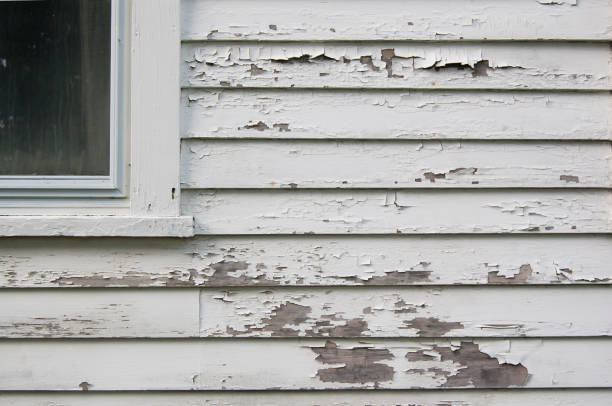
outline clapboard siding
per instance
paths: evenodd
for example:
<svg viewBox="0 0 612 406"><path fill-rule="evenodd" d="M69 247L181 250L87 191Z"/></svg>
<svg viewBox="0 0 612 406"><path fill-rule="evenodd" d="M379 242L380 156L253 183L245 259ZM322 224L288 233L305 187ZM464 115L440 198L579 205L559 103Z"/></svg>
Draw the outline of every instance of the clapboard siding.
<svg viewBox="0 0 612 406"><path fill-rule="evenodd" d="M182 209L185 214L194 215L196 234L333 234L352 233L365 234L410 233L428 234L445 233L606 233L610 231L610 208L612 196L609 190L595 191L573 191L551 190L525 191L458 190L454 191L440 190L389 191L385 190L278 190L272 191L188 190L182 192Z"/></svg>
<svg viewBox="0 0 612 406"><path fill-rule="evenodd" d="M377 142L367 141L270 141L262 140L237 142L231 141L184 140L181 151L181 183L184 188L420 188L460 187L489 188L522 187L528 188L555 187L577 188L592 187L606 188L611 186L610 173L610 159L612 151L609 142L516 142L424 141Z"/></svg>
<svg viewBox="0 0 612 406"><path fill-rule="evenodd" d="M217 337L470 337L607 336L612 332L612 319L604 309L612 308L612 295L609 287L561 288L538 289L510 287L486 288L407 288L296 289L276 288L263 291L254 289L213 290L205 289L201 290L201 335Z"/></svg>
<svg viewBox="0 0 612 406"><path fill-rule="evenodd" d="M443 285L505 285L610 284L612 279L612 237L605 235L494 235L418 236L404 235L382 236L219 236L190 239L46 239L8 239L0 243L0 288L28 288L182 287L278 286Z"/></svg>
<svg viewBox="0 0 612 406"><path fill-rule="evenodd" d="M595 140L610 140L610 92L570 93L566 92L460 91L348 90L325 89L317 90L289 89L189 89L183 89L181 114L182 136L186 138L233 138L338 139L436 139Z"/></svg>
<svg viewBox="0 0 612 406"><path fill-rule="evenodd" d="M612 383L612 340L599 338L587 339L518 339L413 339L323 340L319 339L197 340L70 340L5 340L1 346L0 390L63 390L67 391L96 390L159 390L318 389L378 388L387 389L483 388L551 388L610 387Z"/></svg>
<svg viewBox="0 0 612 406"><path fill-rule="evenodd" d="M72 392L58 393L54 392L30 393L0 393L0 403L15 406L107 406L111 404L115 406L287 406L413 406L522 406L527 405L550 406L609 406L609 400L612 396L612 390L602 389L567 389L562 391L531 389L525 389L520 391L499 389L492 391L475 389L470 391L447 389L443 391L417 390L402 391L398 390L386 391L382 390L372 391L234 391L182 392L108 392L102 393L90 392L86 393Z"/></svg>
<svg viewBox="0 0 612 406"><path fill-rule="evenodd" d="M439 40L539 40L543 39L588 40L612 40L612 24L610 18L612 3L608 0L514 0L510 1L472 0L439 1L421 0L407 2L398 0L368 1L341 0L325 1L293 0L289 3L282 0L268 0L256 3L248 0L183 0L181 27L183 40L219 39L290 40L412 40L416 39Z"/></svg>
<svg viewBox="0 0 612 406"><path fill-rule="evenodd" d="M100 290L4 291L0 296L0 338L110 338L241 337L499 337L555 337L608 336L612 333L612 321L605 309L612 308L612 296L607 286L578 288L552 287L545 289L502 287L484 289L477 287L420 288L416 287L309 288L295 289L280 288L254 289L198 289ZM163 304L162 308L153 312L157 304Z"/></svg>
<svg viewBox="0 0 612 406"><path fill-rule="evenodd" d="M23 405L295 405L546 406L609 405L612 394L612 322L607 311L612 305L612 262L610 156L612 2L608 0L379 0L264 0L182 0L181 91L181 191L172 191L181 202L181 215L195 217L195 238L3 238L0 245L0 377L0 404Z"/></svg>
<svg viewBox="0 0 612 406"><path fill-rule="evenodd" d="M199 299L197 290L120 290L72 290L67 292L62 290L11 290L0 292L0 338L20 337L89 337L93 338L112 337L191 337L198 336L199 314Z"/></svg>
<svg viewBox="0 0 612 406"><path fill-rule="evenodd" d="M564 43L427 43L411 44L392 42L352 45L335 43L327 44L311 44L275 43L267 44L240 43L183 43L182 52L182 86L207 87L265 87L350 88L477 89L557 89L610 90L610 46L605 43L587 43L579 45Z"/></svg>

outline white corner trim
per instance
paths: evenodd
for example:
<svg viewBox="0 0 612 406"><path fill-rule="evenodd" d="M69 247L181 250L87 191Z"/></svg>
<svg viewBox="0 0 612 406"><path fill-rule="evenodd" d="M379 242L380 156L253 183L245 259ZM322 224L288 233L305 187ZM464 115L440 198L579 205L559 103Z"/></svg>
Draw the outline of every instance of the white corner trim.
<svg viewBox="0 0 612 406"><path fill-rule="evenodd" d="M47 237L58 236L81 237L194 237L194 226L193 217L189 216L165 217L102 216L0 216L0 237Z"/></svg>
<svg viewBox="0 0 612 406"><path fill-rule="evenodd" d="M180 212L180 183L179 179L180 155L180 74L180 0L132 0L130 62L131 66L130 85L130 131L131 153L130 200L131 214L135 216L177 216Z"/></svg>

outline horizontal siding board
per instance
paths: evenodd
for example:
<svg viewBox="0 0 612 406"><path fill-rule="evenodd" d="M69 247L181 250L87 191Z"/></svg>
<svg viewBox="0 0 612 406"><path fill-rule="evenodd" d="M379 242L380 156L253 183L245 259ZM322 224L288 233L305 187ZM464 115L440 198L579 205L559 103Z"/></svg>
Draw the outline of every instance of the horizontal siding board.
<svg viewBox="0 0 612 406"><path fill-rule="evenodd" d="M201 335L216 337L472 337L557 337L610 335L612 331L612 320L607 312L595 310L612 308L612 291L607 287L520 288L511 287L434 288L353 288L349 289L307 288L298 289L274 288L263 291L254 289L214 290L205 289L201 291Z"/></svg>
<svg viewBox="0 0 612 406"><path fill-rule="evenodd" d="M527 405L550 406L609 406L609 400L612 396L612 390L605 389L521 390L474 390L470 391L447 389L443 391L420 391L416 390L404 391L301 391L282 392L278 391L256 392L251 391L205 392L114 392L98 393L94 392L82 393L72 392L56 393L0 393L0 403L15 406L107 406L111 404L115 406L301 406L413 406L417 404L421 406L522 406Z"/></svg>
<svg viewBox="0 0 612 406"><path fill-rule="evenodd" d="M181 149L181 185L185 188L408 188L480 187L491 188L518 187L532 188L541 187L564 187L568 188L587 187L610 187L610 159L612 150L609 142L518 142L420 141L383 142L365 141L301 141L291 140L277 141L255 140L234 141L184 140Z"/></svg>
<svg viewBox="0 0 612 406"><path fill-rule="evenodd" d="M182 89L182 138L264 138L315 139L487 139L610 140L610 108L612 97L606 92L586 93L534 92L425 91L336 90L236 89Z"/></svg>
<svg viewBox="0 0 612 406"><path fill-rule="evenodd" d="M572 44L526 43L410 44L389 42L355 45L337 44L298 44L284 43L260 44L186 43L182 45L182 86L217 87L222 86L241 87L372 88L454 89L557 89L610 90L610 47L606 43Z"/></svg>
<svg viewBox="0 0 612 406"><path fill-rule="evenodd" d="M198 335L199 312L198 292L193 290L178 290L167 289L162 291L152 290L93 290L88 291L76 290L67 291L61 290L13 290L0 292L0 338L35 337L55 338L64 337L190 337Z"/></svg>
<svg viewBox="0 0 612 406"><path fill-rule="evenodd" d="M338 389L359 388L404 389L521 387L532 388L602 388L612 386L612 341L605 339L575 339L557 339L399 340L283 340L119 340L13 340L0 342L0 390L116 390L267 389Z"/></svg>
<svg viewBox="0 0 612 406"><path fill-rule="evenodd" d="M364 190L290 190L262 191L191 190L182 190L182 213L194 216L196 234L338 234L346 233L369 234L414 233L422 234L449 233L531 233L543 232L554 233L606 233L610 231L610 205L612 196L609 191L572 191L552 190L530 191L499 191L481 190L477 191L425 190L412 191Z"/></svg>
<svg viewBox="0 0 612 406"><path fill-rule="evenodd" d="M0 287L9 288L102 287L197 287L307 285L344 286L375 285L481 285L486 284L537 285L560 284L606 284L612 282L612 237L604 235L546 235L422 236L395 235L391 236L232 236L199 237L190 240L148 239L4 239L0 245Z"/></svg>
<svg viewBox="0 0 612 406"><path fill-rule="evenodd" d="M612 296L607 286L575 288L520 288L513 286L493 288L476 287L460 288L375 287L346 289L316 288L268 288L264 291L257 289L208 289L88 290L36 290L4 291L0 297L0 338L166 338L189 337L442 337L556 337L609 336L612 331L612 323L607 312L593 310L612 308Z"/></svg>
<svg viewBox="0 0 612 406"><path fill-rule="evenodd" d="M580 40L612 40L612 26L610 18L611 3L607 0L572 0L550 1L522 0L504 1L476 0L434 1L422 0L407 2L388 0L375 2L363 1L337 0L331 2L302 0L296 1L269 0L255 3L247 0L218 1L214 0L182 0L181 35L184 40L202 39L249 40L397 40L475 40L521 40L559 39Z"/></svg>

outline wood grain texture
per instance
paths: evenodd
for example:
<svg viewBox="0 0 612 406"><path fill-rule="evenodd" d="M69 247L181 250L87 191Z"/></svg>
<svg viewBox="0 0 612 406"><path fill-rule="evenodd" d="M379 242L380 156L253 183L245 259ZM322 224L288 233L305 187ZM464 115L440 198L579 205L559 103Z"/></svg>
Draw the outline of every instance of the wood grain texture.
<svg viewBox="0 0 612 406"><path fill-rule="evenodd" d="M39 287L43 288L168 287L295 286L325 286L488 285L610 284L612 280L612 237L587 235L548 235L420 236L401 235L385 236L254 236L200 237L188 240L160 239L4 239L0 245L0 287L20 288Z"/></svg>
<svg viewBox="0 0 612 406"><path fill-rule="evenodd" d="M553 187L577 188L594 187L606 188L612 185L610 174L612 149L609 142L513 142L423 141L380 142L368 141L270 141L264 140L222 141L184 140L181 149L181 184L183 188L255 188L259 189L276 188L467 188L496 188L517 187L530 188Z"/></svg>
<svg viewBox="0 0 612 406"><path fill-rule="evenodd" d="M15 406L105 406L111 404L115 406L287 406L413 406L417 404L421 406L522 406L527 405L550 406L608 406L612 391L607 389L523 390L506 389L465 391L461 390L446 389L442 391L421 391L417 390L401 391L396 390L390 391L379 390L375 392L369 391L269 391L185 392L110 392L102 393L90 392L86 393L70 392L44 392L0 393L0 403Z"/></svg>
<svg viewBox="0 0 612 406"><path fill-rule="evenodd" d="M610 208L612 196L609 191L567 191L557 190L523 191L459 190L455 191L425 190L412 191L358 190L297 190L267 191L183 190L183 213L194 216L196 234L340 234L348 233L367 234L415 233L422 234L451 233L610 233Z"/></svg>
<svg viewBox="0 0 612 406"><path fill-rule="evenodd" d="M611 3L607 0L564 0L548 1L525 0L503 1L478 0L432 1L422 0L407 2L395 0L387 0L375 2L365 1L336 0L330 2L301 0L288 2L280 0L270 0L255 3L247 0L182 0L181 36L185 40L219 39L288 40L415 40L530 40L553 39L588 40L612 40L612 26L610 18Z"/></svg>
<svg viewBox="0 0 612 406"><path fill-rule="evenodd" d="M378 388L382 389L482 388L524 387L529 388L596 388L612 386L612 341L605 339L566 339L480 339L474 340L424 339L380 340L371 339L358 341L338 339L325 341L320 339L282 340L271 339L225 340L9 340L0 343L0 390L64 390L81 391L84 387L90 391L103 390L280 389L319 389Z"/></svg>
<svg viewBox="0 0 612 406"><path fill-rule="evenodd" d="M260 89L183 89L181 115L182 137L221 138L347 139L467 139L611 140L610 126L611 98L608 92L580 93L548 92L468 91L337 90Z"/></svg>
<svg viewBox="0 0 612 406"><path fill-rule="evenodd" d="M201 335L205 337L484 337L540 337L605 336L612 334L612 320L604 309L612 308L612 291L607 287L518 288L511 287L432 288L358 288L342 289L318 288L298 289L274 288L265 290L249 289L201 290L200 309Z"/></svg>
<svg viewBox="0 0 612 406"><path fill-rule="evenodd" d="M453 89L549 89L610 90L610 47L604 43L586 43L578 45L571 43L465 43L426 43L410 44L393 42L354 45L350 44L276 43L267 44L249 43L183 43L182 48L181 78L183 87L245 87L374 88Z"/></svg>
<svg viewBox="0 0 612 406"><path fill-rule="evenodd" d="M84 290L12 290L0 292L0 337L5 338L30 337L49 338L72 337L90 338L119 337L192 337L198 335L199 313L198 290L112 290Z"/></svg>

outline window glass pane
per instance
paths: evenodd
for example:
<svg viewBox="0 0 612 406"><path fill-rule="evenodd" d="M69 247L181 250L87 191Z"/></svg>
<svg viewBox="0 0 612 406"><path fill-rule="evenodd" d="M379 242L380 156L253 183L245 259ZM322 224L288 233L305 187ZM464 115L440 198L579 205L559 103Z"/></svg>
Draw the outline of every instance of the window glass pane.
<svg viewBox="0 0 612 406"><path fill-rule="evenodd" d="M110 159L110 107L111 7L110 0L0 1L0 175L109 175Z"/></svg>

